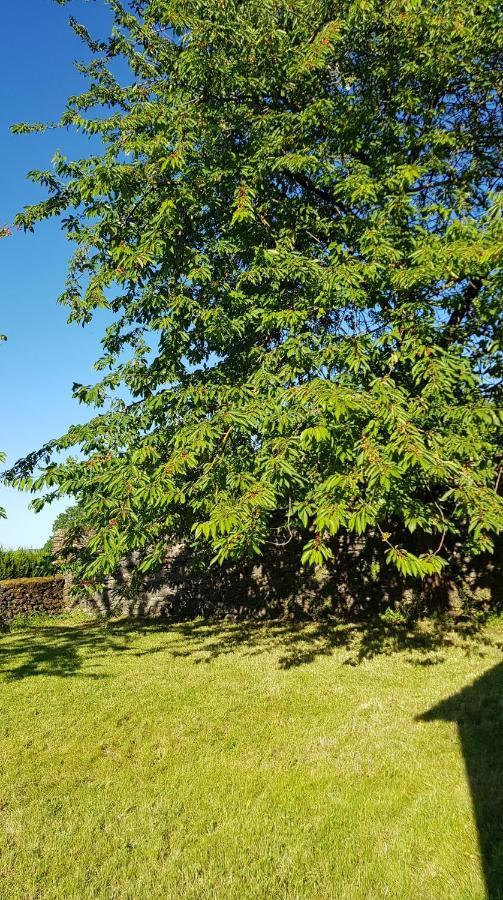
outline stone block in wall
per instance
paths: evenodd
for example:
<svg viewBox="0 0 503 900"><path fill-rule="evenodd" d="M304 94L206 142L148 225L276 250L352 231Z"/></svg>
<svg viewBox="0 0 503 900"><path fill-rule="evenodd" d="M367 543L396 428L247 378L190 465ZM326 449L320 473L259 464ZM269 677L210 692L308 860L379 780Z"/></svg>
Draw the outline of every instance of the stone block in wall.
<svg viewBox="0 0 503 900"><path fill-rule="evenodd" d="M51 576L47 577L12 579L0 581L0 621L10 621L19 616L42 614L55 615L62 613L67 607L65 596L65 580L63 576Z"/></svg>

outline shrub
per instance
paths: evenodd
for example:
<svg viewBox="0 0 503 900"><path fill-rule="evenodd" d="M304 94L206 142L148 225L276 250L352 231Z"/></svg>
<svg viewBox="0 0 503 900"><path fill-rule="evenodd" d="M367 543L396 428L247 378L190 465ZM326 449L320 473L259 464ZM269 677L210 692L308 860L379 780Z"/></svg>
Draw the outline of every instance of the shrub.
<svg viewBox="0 0 503 900"><path fill-rule="evenodd" d="M50 549L46 547L41 549L25 548L20 548L13 550L0 548L0 580L9 579L50 576L56 573L56 566Z"/></svg>

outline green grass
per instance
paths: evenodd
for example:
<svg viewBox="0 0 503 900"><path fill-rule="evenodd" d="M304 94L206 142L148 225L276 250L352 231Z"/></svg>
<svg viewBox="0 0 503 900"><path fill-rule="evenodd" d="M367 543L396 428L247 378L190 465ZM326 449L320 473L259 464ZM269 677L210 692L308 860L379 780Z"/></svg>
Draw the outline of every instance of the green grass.
<svg viewBox="0 0 503 900"><path fill-rule="evenodd" d="M503 879L501 812L503 804L503 727L502 622L494 621L478 634L455 635L425 624L414 631L319 625L207 625L200 621L178 625L105 623L70 618L25 623L0 636L0 898L7 900L89 898L318 898L373 898L497 898Z"/></svg>

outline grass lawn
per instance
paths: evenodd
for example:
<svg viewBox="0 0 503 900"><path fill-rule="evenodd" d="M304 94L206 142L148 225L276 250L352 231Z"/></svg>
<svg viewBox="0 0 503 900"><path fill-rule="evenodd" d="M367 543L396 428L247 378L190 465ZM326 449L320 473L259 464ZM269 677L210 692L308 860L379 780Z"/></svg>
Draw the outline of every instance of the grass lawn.
<svg viewBox="0 0 503 900"><path fill-rule="evenodd" d="M3 900L69 898L328 898L429 898L503 898L503 621L494 620L477 636L454 635L424 624L412 632L313 625L207 625L200 621L176 625L108 623L69 618L19 625L0 637L0 896Z"/></svg>

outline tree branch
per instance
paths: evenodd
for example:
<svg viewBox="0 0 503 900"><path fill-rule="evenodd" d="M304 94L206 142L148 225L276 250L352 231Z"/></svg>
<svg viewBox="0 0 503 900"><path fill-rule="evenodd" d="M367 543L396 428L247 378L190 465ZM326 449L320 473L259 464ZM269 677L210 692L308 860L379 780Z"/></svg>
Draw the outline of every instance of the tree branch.
<svg viewBox="0 0 503 900"><path fill-rule="evenodd" d="M475 278L470 280L469 284L463 296L459 305L452 312L447 322L446 329L446 336L449 340L462 322L466 315L470 312L473 302L479 294L482 287L482 278Z"/></svg>
<svg viewBox="0 0 503 900"><path fill-rule="evenodd" d="M336 211L341 216L348 213L348 209L343 204L337 203L331 193L315 184L307 175L300 173L295 173L289 172L288 174L291 179L306 190L314 194L325 202L330 204Z"/></svg>

